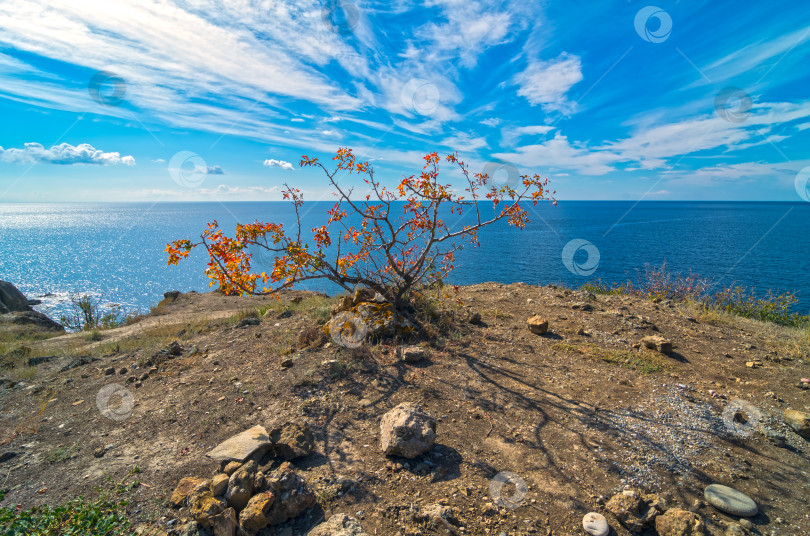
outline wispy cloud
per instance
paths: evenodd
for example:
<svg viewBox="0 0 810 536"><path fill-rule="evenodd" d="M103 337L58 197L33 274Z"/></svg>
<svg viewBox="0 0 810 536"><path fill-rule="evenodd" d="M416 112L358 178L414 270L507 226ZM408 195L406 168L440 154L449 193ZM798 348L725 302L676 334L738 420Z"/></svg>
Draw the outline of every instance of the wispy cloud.
<svg viewBox="0 0 810 536"><path fill-rule="evenodd" d="M0 146L0 161L12 163L41 163L65 165L87 164L111 165L120 164L131 166L135 165L135 159L131 156L121 156L119 152L103 152L86 143L75 146L65 143L46 149L40 143L25 143L23 149L13 148L5 149Z"/></svg>
<svg viewBox="0 0 810 536"><path fill-rule="evenodd" d="M546 111L569 113L574 112L575 104L568 99L566 94L571 87L583 79L582 68L580 58L571 54L563 53L555 59L548 61L534 60L530 61L526 70L516 76L515 81L519 86L517 94L524 97L533 105L540 105Z"/></svg>

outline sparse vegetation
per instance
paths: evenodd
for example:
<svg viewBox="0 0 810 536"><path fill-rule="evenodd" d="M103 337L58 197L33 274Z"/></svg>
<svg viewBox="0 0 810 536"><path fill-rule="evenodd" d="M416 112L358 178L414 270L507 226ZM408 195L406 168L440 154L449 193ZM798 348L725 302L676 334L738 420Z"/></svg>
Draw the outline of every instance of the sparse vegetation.
<svg viewBox="0 0 810 536"><path fill-rule="evenodd" d="M693 303L698 305L704 318L723 321L717 313L726 313L736 316L759 320L785 326L804 327L810 325L810 314L803 314L792 310L799 299L791 292L779 293L769 290L764 296L756 293L755 289L749 289L739 286L727 286L718 291L712 291L713 286L710 280L691 273L687 275L672 273L665 263L659 267L646 266L639 275L636 282L629 281L621 285L609 285L599 280L582 285L582 290L595 294L608 295L629 295L645 297L654 300L668 300Z"/></svg>
<svg viewBox="0 0 810 536"><path fill-rule="evenodd" d="M615 350L600 347L593 343L575 344L561 342L553 344L552 348L557 351L572 354L580 354L590 358L599 359L607 363L618 365L632 369L642 374L652 374L664 371L665 367L662 359L650 352L643 350L639 352L634 352L626 350Z"/></svg>
<svg viewBox="0 0 810 536"><path fill-rule="evenodd" d="M106 495L102 495L93 500L78 498L55 507L44 505L25 510L14 508L0 507L0 533L9 536L81 536L85 535L102 536L123 536L131 533L130 524L125 513L127 502L123 500L115 500Z"/></svg>
<svg viewBox="0 0 810 536"><path fill-rule="evenodd" d="M50 463L59 463L75 457L79 449L77 445L72 445L68 446L60 446L53 449L45 455L45 460Z"/></svg>
<svg viewBox="0 0 810 536"><path fill-rule="evenodd" d="M114 328L124 325L132 315L124 313L119 304L103 304L103 297L93 297L86 294L79 296L71 296L70 301L71 308L69 312L60 316L60 323L72 331L88 331Z"/></svg>

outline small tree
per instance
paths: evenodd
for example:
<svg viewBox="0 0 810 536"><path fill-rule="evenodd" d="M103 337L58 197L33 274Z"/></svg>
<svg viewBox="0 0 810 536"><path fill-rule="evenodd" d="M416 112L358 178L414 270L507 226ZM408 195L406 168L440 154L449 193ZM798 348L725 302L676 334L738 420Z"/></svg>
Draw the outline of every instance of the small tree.
<svg viewBox="0 0 810 536"><path fill-rule="evenodd" d="M91 330L101 328L107 329L121 326L126 320L126 316L121 314L120 305L114 304L106 306L102 305L103 298L86 295L71 295L70 300L70 309L67 313L60 316L60 321L64 326L73 331Z"/></svg>
<svg viewBox="0 0 810 536"><path fill-rule="evenodd" d="M307 280L328 280L347 290L359 285L375 290L400 309L406 308L413 291L446 277L453 268L454 256L465 240L478 246L478 230L504 219L517 228L524 228L530 219L521 202L537 203L546 199L546 181L537 175L522 175L518 184L494 185L486 174L470 174L467 166L452 153L443 160L459 168L467 184L461 196L448 185L439 183L440 156L435 152L424 156L425 164L420 174L404 177L393 190L376 181L373 168L366 162L357 162L350 148L340 148L333 159L338 165L331 171L317 159L302 156L301 167L320 167L325 173L337 198L325 224L312 229L312 244L305 242L302 233L300 208L304 203L300 190L284 185L283 198L293 202L297 226L289 235L282 224L257 222L237 225L233 237L226 236L216 221L210 222L197 243L182 238L167 245L168 265L176 264L198 246L203 245L210 257L205 274L227 294L273 294ZM363 200L352 199L353 189L340 185L336 177L340 171L361 176L367 190ZM252 250L263 248L275 256L271 273L251 271ZM457 230L452 230L442 218L447 209L458 218L465 211L472 211L476 221ZM483 202L492 205L492 215L486 215ZM360 222L353 225L350 215Z"/></svg>

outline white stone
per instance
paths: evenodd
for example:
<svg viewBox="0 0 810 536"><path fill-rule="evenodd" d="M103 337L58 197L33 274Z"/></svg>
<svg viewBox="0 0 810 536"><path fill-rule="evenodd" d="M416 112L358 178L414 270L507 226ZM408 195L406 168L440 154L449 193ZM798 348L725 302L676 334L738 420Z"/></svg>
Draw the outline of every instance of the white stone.
<svg viewBox="0 0 810 536"><path fill-rule="evenodd" d="M591 512L584 516L582 523L584 531L592 536L608 536L610 528L606 519L602 514Z"/></svg>

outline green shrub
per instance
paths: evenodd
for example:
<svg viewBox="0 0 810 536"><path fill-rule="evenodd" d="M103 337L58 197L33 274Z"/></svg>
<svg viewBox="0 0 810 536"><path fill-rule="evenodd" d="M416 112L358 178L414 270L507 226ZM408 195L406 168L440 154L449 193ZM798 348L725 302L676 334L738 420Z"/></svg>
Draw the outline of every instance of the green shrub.
<svg viewBox="0 0 810 536"><path fill-rule="evenodd" d="M124 325L134 314L124 314L121 310L121 306L117 304L103 306L101 297L94 298L86 294L84 295L71 297L71 311L60 316L60 323L72 331L87 331L114 328Z"/></svg>
<svg viewBox="0 0 810 536"><path fill-rule="evenodd" d="M131 533L129 521L123 514L127 501L116 502L104 495L92 501L79 498L55 507L45 505L32 508L28 510L0 507L0 533L7 536L123 536Z"/></svg>

